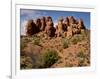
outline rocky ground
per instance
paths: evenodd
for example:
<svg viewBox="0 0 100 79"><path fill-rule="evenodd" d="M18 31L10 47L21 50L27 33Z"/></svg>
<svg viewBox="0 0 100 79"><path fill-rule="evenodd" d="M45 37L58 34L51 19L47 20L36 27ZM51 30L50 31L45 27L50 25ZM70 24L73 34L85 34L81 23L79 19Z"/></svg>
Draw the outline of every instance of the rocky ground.
<svg viewBox="0 0 100 79"><path fill-rule="evenodd" d="M66 37L62 36L58 37L54 36L55 37L46 37L46 35L42 32L37 33L30 37L31 36L21 36L21 44L20 48L21 46L20 52L21 56L20 59L21 69L28 69L45 68L55 68L72 67L79 67L90 66L90 31L88 30L86 30L82 33L73 35L72 37Z"/></svg>

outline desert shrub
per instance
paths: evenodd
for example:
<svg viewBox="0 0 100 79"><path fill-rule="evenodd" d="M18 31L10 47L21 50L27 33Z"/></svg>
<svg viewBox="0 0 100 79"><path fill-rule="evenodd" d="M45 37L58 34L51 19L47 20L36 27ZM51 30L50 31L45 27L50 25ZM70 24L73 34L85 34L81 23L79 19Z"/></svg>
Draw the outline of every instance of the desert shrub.
<svg viewBox="0 0 100 79"><path fill-rule="evenodd" d="M84 58L80 58L78 61L78 66L84 66L84 60L85 62Z"/></svg>
<svg viewBox="0 0 100 79"><path fill-rule="evenodd" d="M86 55L84 54L85 52L81 50L82 51L79 51L78 55L77 53L78 61L78 66L84 66L84 63L86 59Z"/></svg>
<svg viewBox="0 0 100 79"><path fill-rule="evenodd" d="M40 38L35 36L34 38L33 36L32 43L36 45L40 45Z"/></svg>
<svg viewBox="0 0 100 79"><path fill-rule="evenodd" d="M55 63L56 63L59 57L58 56L57 52L56 51L51 49L52 50L49 49L42 55L43 67L47 67L46 68L51 66Z"/></svg>
<svg viewBox="0 0 100 79"><path fill-rule="evenodd" d="M32 62L33 63L31 58L28 56L21 56L20 63L20 68L23 69L29 69L33 68Z"/></svg>
<svg viewBox="0 0 100 79"><path fill-rule="evenodd" d="M90 30L87 29L82 32L80 33L84 36L86 36L90 34Z"/></svg>
<svg viewBox="0 0 100 79"><path fill-rule="evenodd" d="M25 37L23 37L22 39L21 37L20 43L21 49L24 49L27 45L27 43L31 41L31 40Z"/></svg>
<svg viewBox="0 0 100 79"><path fill-rule="evenodd" d="M71 39L72 44L76 44L81 41L83 40L83 36L81 35L74 35Z"/></svg>
<svg viewBox="0 0 100 79"><path fill-rule="evenodd" d="M85 52L85 50L84 52L81 48L79 52L77 55L77 57L81 58L85 58L86 57Z"/></svg>
<svg viewBox="0 0 100 79"><path fill-rule="evenodd" d="M69 43L68 39L62 39L62 45L64 49L69 47Z"/></svg>
<svg viewBox="0 0 100 79"><path fill-rule="evenodd" d="M74 38L72 41L73 44L77 44L78 40L77 42L77 38Z"/></svg>
<svg viewBox="0 0 100 79"><path fill-rule="evenodd" d="M90 31L89 30L85 30L85 32L81 34L86 38L84 39L88 39L89 42L90 40Z"/></svg>
<svg viewBox="0 0 100 79"><path fill-rule="evenodd" d="M35 39L34 42L35 45L39 45L39 39Z"/></svg>

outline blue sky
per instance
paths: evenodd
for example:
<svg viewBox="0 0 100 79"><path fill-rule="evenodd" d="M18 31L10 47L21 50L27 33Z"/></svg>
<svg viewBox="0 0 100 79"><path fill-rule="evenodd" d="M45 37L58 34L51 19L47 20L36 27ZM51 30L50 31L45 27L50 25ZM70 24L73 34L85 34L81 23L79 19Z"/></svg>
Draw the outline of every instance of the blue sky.
<svg viewBox="0 0 100 79"><path fill-rule="evenodd" d="M90 29L90 12L81 12L77 11L79 12L71 11L60 11L46 10L42 10L28 9L21 9L20 11L20 15L21 29L21 34L24 34L24 30L25 22L30 19L33 19L34 20L39 17L46 16L51 16L53 20L54 23L56 24L59 17L62 16L64 18L66 18L68 16L74 16L75 19L80 20L78 19L82 18L86 27L86 28Z"/></svg>

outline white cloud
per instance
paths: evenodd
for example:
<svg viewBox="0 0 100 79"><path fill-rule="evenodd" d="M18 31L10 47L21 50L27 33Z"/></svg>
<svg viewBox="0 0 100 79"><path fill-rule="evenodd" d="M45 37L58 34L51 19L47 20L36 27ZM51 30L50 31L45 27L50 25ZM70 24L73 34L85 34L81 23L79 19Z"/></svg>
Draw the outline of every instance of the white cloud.
<svg viewBox="0 0 100 79"><path fill-rule="evenodd" d="M24 20L21 24L21 30L20 28L21 32L21 35L25 35L25 26L26 26L28 21L26 20Z"/></svg>
<svg viewBox="0 0 100 79"><path fill-rule="evenodd" d="M35 19L42 16L46 14L46 12L42 12L37 10L29 9L22 9L20 13L20 15L24 17L26 19Z"/></svg>
<svg viewBox="0 0 100 79"><path fill-rule="evenodd" d="M55 28L58 23L56 22L54 22L54 26Z"/></svg>

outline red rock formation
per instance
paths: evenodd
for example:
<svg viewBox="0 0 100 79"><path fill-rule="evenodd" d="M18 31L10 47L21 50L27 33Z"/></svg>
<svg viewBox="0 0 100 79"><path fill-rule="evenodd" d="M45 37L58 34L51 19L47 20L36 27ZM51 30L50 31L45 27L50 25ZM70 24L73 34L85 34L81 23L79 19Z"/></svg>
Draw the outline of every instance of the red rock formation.
<svg viewBox="0 0 100 79"><path fill-rule="evenodd" d="M74 24L76 21L73 16L68 16L69 21L69 25Z"/></svg>
<svg viewBox="0 0 100 79"><path fill-rule="evenodd" d="M26 27L26 34L27 36L31 36L36 33L36 26L33 20L28 20Z"/></svg>
<svg viewBox="0 0 100 79"><path fill-rule="evenodd" d="M58 24L56 28L56 35L58 36L62 36L62 35L64 31L64 27L63 18L61 17L59 17Z"/></svg>
<svg viewBox="0 0 100 79"><path fill-rule="evenodd" d="M67 26L69 26L69 20L67 16L64 21L64 24Z"/></svg>
<svg viewBox="0 0 100 79"><path fill-rule="evenodd" d="M40 32L41 25L41 21L40 18L37 18L36 21L35 25L36 23L36 33Z"/></svg>
<svg viewBox="0 0 100 79"><path fill-rule="evenodd" d="M68 29L67 32L67 37L72 37L73 35L73 31L71 26L67 26L69 27L66 29Z"/></svg>
<svg viewBox="0 0 100 79"><path fill-rule="evenodd" d="M55 34L55 30L53 22L51 17L49 15L46 19L46 25L45 32L47 35L48 36L53 37Z"/></svg>
<svg viewBox="0 0 100 79"><path fill-rule="evenodd" d="M75 34L80 34L83 29L84 31L85 27L84 23L82 19L78 20L76 20L73 16L69 16L65 18L64 22L63 23L63 18L61 17L60 16L58 20L58 24L57 24L55 29L54 27L54 23L53 25L52 17L48 16L49 17L43 17L40 19L41 18L37 18L35 24L33 20L28 20L26 28L26 35L30 36L34 34L39 33L41 30L41 32L44 31L43 33L45 34L46 32L47 36L48 36L52 37L56 35L57 37L58 35L58 37L63 35L69 37L69 36L73 36Z"/></svg>
<svg viewBox="0 0 100 79"><path fill-rule="evenodd" d="M41 19L41 26L40 30L43 31L45 30L46 24L46 19L47 18L43 17Z"/></svg>
<svg viewBox="0 0 100 79"><path fill-rule="evenodd" d="M78 22L78 28L81 29L85 29L85 27L84 23L82 19L81 18Z"/></svg>

